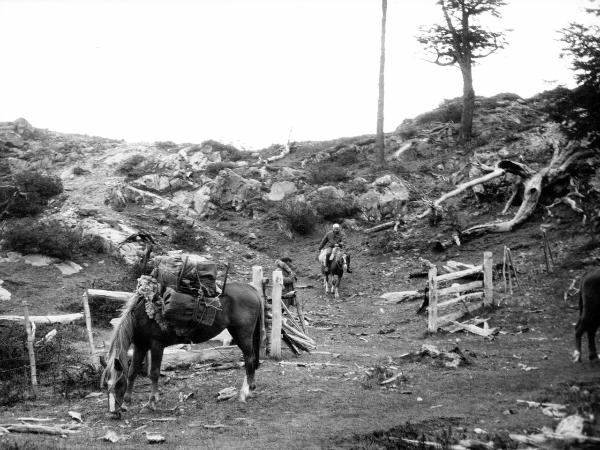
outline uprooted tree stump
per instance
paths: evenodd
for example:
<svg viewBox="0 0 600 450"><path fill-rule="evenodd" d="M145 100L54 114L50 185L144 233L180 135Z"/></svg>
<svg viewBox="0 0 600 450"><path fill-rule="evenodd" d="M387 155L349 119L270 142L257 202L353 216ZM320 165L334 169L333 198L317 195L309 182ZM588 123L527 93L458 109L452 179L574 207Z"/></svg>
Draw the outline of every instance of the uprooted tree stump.
<svg viewBox="0 0 600 450"><path fill-rule="evenodd" d="M509 232L529 219L535 210L544 190L568 176L568 172L573 163L583 158L600 154L596 150L590 149L587 141L572 141L562 147L556 140L552 140L548 143L553 149L553 156L548 164L536 172L524 164L508 160L502 160L496 163L494 167L481 167L489 173L480 177L461 184L451 191L446 193L430 204L427 210L416 217L422 219L431 214L436 214L440 209L443 202L459 194L469 188L485 183L508 173L518 176L523 181L517 184L523 187L523 199L519 208L515 214L510 220L484 223L470 227L460 232L461 237L467 237L474 236L489 232ZM562 202L568 205L577 212L581 213L582 209L578 207L575 198L583 196L574 188L562 199L552 205ZM516 196L514 190L504 210L506 211ZM574 186L573 181L570 186Z"/></svg>

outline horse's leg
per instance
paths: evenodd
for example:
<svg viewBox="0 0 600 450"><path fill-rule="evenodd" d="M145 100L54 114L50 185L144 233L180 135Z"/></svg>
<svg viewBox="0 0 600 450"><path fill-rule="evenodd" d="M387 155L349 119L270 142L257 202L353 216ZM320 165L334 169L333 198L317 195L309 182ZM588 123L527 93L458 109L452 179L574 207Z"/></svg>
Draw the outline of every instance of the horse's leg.
<svg viewBox="0 0 600 450"><path fill-rule="evenodd" d="M589 327L587 332L588 336L588 342L589 356L588 356L590 361L598 360L598 356L595 342L595 338L596 332L598 327L593 325Z"/></svg>
<svg viewBox="0 0 600 450"><path fill-rule="evenodd" d="M160 375L160 368L161 366L164 348L162 344L156 341L153 341L151 347L151 369L150 373L151 387L151 392L149 401L150 407L154 408L156 404L160 399L158 386L158 382Z"/></svg>
<svg viewBox="0 0 600 450"><path fill-rule="evenodd" d="M335 276L335 298L338 299L339 297L339 287L341 280L341 276Z"/></svg>
<svg viewBox="0 0 600 450"><path fill-rule="evenodd" d="M143 360L147 350L142 349L138 346L134 344L133 349L133 353L132 362L129 369L128 378L128 382L126 391L124 395L122 409L126 410L127 409L125 405L129 405L131 402L131 398L135 380L137 376L141 371Z"/></svg>
<svg viewBox="0 0 600 450"><path fill-rule="evenodd" d="M245 375L240 392L239 397L240 401L245 403L247 398L251 395L251 390L254 390L256 386L254 380L257 363L257 359L258 355L255 354L253 343L253 330L233 328L228 329L238 346L242 351L244 357Z"/></svg>
<svg viewBox="0 0 600 450"><path fill-rule="evenodd" d="M576 348L573 354L573 362L581 362L581 353L582 337L585 331L582 318L579 318L576 327L575 340Z"/></svg>
<svg viewBox="0 0 600 450"><path fill-rule="evenodd" d="M324 279L324 283L325 293L328 294L329 292L328 275L326 274L323 275Z"/></svg>

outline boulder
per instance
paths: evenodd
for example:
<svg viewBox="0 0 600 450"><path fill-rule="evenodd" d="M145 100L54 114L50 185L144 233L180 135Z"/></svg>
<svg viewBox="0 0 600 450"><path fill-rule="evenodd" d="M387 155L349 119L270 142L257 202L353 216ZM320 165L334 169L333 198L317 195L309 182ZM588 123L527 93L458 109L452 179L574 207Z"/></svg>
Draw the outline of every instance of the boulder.
<svg viewBox="0 0 600 450"><path fill-rule="evenodd" d="M272 201L279 201L283 199L288 195L295 193L297 189L296 185L290 181L283 181L279 182L276 182L272 184L270 193L267 196L268 199Z"/></svg>
<svg viewBox="0 0 600 450"><path fill-rule="evenodd" d="M198 213L200 217L209 217L216 208L215 206L211 201L211 190L212 186L210 184L206 184L201 187L193 193L192 206L194 210Z"/></svg>
<svg viewBox="0 0 600 450"><path fill-rule="evenodd" d="M170 180L167 176L154 173L154 174L145 175L132 181L131 184L135 187L142 189L147 189L158 192L162 192L170 190L171 186Z"/></svg>
<svg viewBox="0 0 600 450"><path fill-rule="evenodd" d="M287 167L282 167L279 171L278 178L285 181L295 181L305 176L306 175L304 171Z"/></svg>
<svg viewBox="0 0 600 450"><path fill-rule="evenodd" d="M408 190L402 181L397 177L393 175L386 175L379 178L372 183L368 191L361 195L358 199L358 205L365 219L372 221L380 221L387 218L394 218L402 213L409 198L409 194Z"/></svg>
<svg viewBox="0 0 600 450"><path fill-rule="evenodd" d="M223 169L215 179L210 196L211 201L219 206L232 208L239 212L252 199L260 197L262 183L256 180L243 178L231 169Z"/></svg>

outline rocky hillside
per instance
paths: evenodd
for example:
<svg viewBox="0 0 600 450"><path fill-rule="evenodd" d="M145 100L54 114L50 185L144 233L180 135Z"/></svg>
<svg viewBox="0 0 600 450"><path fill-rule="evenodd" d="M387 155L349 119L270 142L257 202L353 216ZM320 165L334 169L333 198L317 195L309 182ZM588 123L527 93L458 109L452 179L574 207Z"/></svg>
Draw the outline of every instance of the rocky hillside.
<svg viewBox="0 0 600 450"><path fill-rule="evenodd" d="M446 101L437 109L404 122L386 138L387 168L378 170L375 161L374 136L363 136L320 142L295 142L250 153L212 141L196 144L176 144L172 142L134 143L89 136L64 134L33 127L24 119L0 124L0 161L4 178L29 168L60 176L65 189L62 195L52 201L46 215L104 239L106 248L133 263L143 248L136 242L120 245L129 235L145 231L167 246L179 225L186 224L202 235L212 237L213 247L224 248L231 244L211 224L225 221L254 226L255 232L238 229L236 239L260 249L261 233L276 232L291 238L299 232L311 232L297 227L297 209L304 207L315 213L314 222L343 221L346 229L366 229L382 221L399 220L400 234L385 234L376 251L392 251L400 245L398 237L429 240L499 213L510 195L516 177L508 175L485 185L479 185L446 203L443 223L423 236L422 220L416 218L431 201L460 183L479 176L499 159L517 161L537 170L550 160L555 145L566 145L558 124L550 121L546 112L553 99L551 91L526 100L511 93L478 99L474 127L476 135L470 147L457 146L460 107L458 100ZM594 200L600 188L600 174L590 158L579 164L573 179L582 195Z"/></svg>

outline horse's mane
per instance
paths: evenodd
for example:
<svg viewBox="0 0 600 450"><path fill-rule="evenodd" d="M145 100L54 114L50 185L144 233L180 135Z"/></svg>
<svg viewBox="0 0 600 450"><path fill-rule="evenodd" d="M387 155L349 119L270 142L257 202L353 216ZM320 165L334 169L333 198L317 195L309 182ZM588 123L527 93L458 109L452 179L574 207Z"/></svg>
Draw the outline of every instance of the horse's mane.
<svg viewBox="0 0 600 450"><path fill-rule="evenodd" d="M119 359L122 367L127 367L127 354L133 338L133 310L138 303L141 297L135 293L128 301L121 314L119 322L116 326L112 334L107 357L107 363L102 375L101 384L102 385L107 374L114 370L114 363L115 359Z"/></svg>

